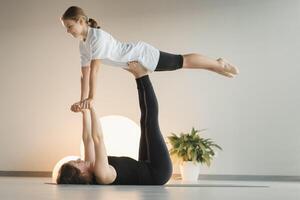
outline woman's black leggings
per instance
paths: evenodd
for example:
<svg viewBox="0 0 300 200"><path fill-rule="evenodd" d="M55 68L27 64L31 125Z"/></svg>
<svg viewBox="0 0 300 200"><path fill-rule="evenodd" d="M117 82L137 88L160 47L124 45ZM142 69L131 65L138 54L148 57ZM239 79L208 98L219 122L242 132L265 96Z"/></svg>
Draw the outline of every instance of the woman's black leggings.
<svg viewBox="0 0 300 200"><path fill-rule="evenodd" d="M162 135L159 127L158 116L158 104L155 93L148 75L146 75L136 79L137 86L138 90L139 99L139 103L141 111L141 117L140 119L141 133L139 151L139 161L145 162L149 167L151 177L155 184L165 184L170 178L172 174L173 169L172 164L168 150L166 144Z"/></svg>

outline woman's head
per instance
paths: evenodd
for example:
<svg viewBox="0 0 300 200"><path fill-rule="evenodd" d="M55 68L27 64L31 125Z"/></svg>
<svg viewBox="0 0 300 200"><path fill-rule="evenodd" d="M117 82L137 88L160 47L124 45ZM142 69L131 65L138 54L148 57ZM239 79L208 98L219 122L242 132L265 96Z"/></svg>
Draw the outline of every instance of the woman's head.
<svg viewBox="0 0 300 200"><path fill-rule="evenodd" d="M62 165L58 173L57 179L56 180L57 184L92 184L93 182L93 174L91 170L90 171L90 167L89 163L86 162L79 159L77 160L70 161Z"/></svg>
<svg viewBox="0 0 300 200"><path fill-rule="evenodd" d="M82 8L74 6L71 6L65 11L61 18L61 20L63 24L67 29L67 32L71 34L75 37L77 38L78 36L82 35L83 31L89 26L93 28L100 28L97 23L94 19L88 17L85 13Z"/></svg>

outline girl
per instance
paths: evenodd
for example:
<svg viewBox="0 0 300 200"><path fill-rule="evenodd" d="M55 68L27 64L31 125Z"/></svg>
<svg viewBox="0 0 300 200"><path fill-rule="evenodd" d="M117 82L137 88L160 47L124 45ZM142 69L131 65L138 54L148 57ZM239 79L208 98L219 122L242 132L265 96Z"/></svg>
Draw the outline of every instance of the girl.
<svg viewBox="0 0 300 200"><path fill-rule="evenodd" d="M201 69L205 69L231 78L238 74L238 69L221 58L215 60L199 54L192 54L176 55L160 51L151 45L141 41L134 43L123 43L117 40L98 26L96 21L88 17L81 8L74 6L70 6L65 12L61 18L63 24L71 35L80 40L79 46L82 70L81 83L81 101L72 105L81 105L81 107L85 106L94 99L96 88L96 75L101 62L103 63L115 66L122 67L126 69L128 62L136 61L150 72L157 71L167 71L176 70L182 68Z"/></svg>
<svg viewBox="0 0 300 200"><path fill-rule="evenodd" d="M57 179L57 184L108 184L131 185L163 185L169 180L172 174L172 163L165 143L159 128L158 115L158 103L151 83L149 77L145 68L140 67L133 62L129 66L128 70L135 76L138 92L141 115L140 121L141 133L139 148L139 156L138 161L129 157L123 157L107 156L102 133L101 126L98 122L98 118L92 101L84 107L76 106L72 106L72 111L77 112L81 111L83 115L83 137L85 153L85 160L70 161L64 164L60 169ZM90 112L91 122L91 134L90 131L90 125L88 119L88 108Z"/></svg>

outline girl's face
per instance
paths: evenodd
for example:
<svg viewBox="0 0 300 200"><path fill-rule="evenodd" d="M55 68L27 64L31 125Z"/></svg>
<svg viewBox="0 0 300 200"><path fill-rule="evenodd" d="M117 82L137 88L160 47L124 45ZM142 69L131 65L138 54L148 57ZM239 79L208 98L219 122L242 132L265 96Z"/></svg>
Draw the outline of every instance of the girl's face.
<svg viewBox="0 0 300 200"><path fill-rule="evenodd" d="M67 30L67 33L70 33L74 38L78 38L83 35L82 34L84 26L81 19L80 19L76 21L75 20L65 19L67 20L62 20L64 26Z"/></svg>

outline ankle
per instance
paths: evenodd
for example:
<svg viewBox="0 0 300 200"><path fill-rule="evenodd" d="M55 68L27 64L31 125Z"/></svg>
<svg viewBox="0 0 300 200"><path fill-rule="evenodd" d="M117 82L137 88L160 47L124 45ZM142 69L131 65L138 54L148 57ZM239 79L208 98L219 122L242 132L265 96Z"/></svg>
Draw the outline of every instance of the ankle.
<svg viewBox="0 0 300 200"><path fill-rule="evenodd" d="M135 74L135 78L137 79L147 75L147 73L138 73L140 74Z"/></svg>

